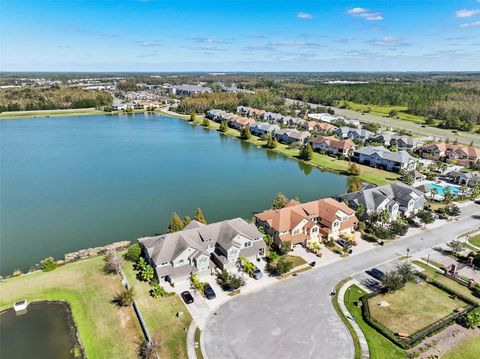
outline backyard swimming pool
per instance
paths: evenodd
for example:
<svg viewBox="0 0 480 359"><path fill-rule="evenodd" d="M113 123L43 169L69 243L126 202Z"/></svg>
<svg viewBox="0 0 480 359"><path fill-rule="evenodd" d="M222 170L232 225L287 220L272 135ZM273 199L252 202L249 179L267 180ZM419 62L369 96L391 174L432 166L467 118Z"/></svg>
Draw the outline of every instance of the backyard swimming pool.
<svg viewBox="0 0 480 359"><path fill-rule="evenodd" d="M460 191L461 190L457 187L453 186L449 186L441 185L433 183L430 183L425 186L431 189L435 189L438 195L443 197L445 194L445 189L448 188L453 195L458 195L458 194Z"/></svg>

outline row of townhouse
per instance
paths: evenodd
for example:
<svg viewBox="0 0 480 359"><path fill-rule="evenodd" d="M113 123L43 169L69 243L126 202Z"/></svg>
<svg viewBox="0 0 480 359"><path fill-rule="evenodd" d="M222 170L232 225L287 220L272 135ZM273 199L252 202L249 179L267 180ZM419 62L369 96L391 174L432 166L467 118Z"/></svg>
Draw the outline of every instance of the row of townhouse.
<svg viewBox="0 0 480 359"><path fill-rule="evenodd" d="M359 219L367 219L371 215L375 213L380 213L386 210L391 220L396 220L399 215L407 217L415 213L419 210L424 208L426 201L423 192L401 182L399 182L377 187L367 188L357 191L337 196L336 199L345 203L351 208L355 210L362 206L365 213L365 218Z"/></svg>
<svg viewBox="0 0 480 359"><path fill-rule="evenodd" d="M480 162L480 149L469 146L456 145L439 142L433 142L435 143L426 144L420 148L419 152L422 157L437 160L444 160L449 163L454 161L461 166L469 167Z"/></svg>
<svg viewBox="0 0 480 359"><path fill-rule="evenodd" d="M354 150L353 154L351 158L354 161L362 164L392 172L409 171L416 170L417 160L406 151L402 150L396 152L389 150L382 146L366 146Z"/></svg>
<svg viewBox="0 0 480 359"><path fill-rule="evenodd" d="M221 110L208 110L205 117L214 121L219 122L226 121L229 126L239 130L248 126L252 134L259 136L266 135L272 135L280 142L287 144L296 143L305 144L310 136L310 132L287 128L283 129L277 124L273 124L266 122L256 122L253 118L226 112ZM243 114L251 116L251 111L238 111Z"/></svg>
<svg viewBox="0 0 480 359"><path fill-rule="evenodd" d="M400 150L413 150L423 145L423 141L420 139L405 135L401 135L392 131L385 131L377 134L362 128L339 127L334 133L343 138L349 138L353 140L363 141L369 143L374 143L389 147L394 146Z"/></svg>
<svg viewBox="0 0 480 359"><path fill-rule="evenodd" d="M255 215L255 223L248 223L240 218L236 218L208 224L193 221L181 231L150 237L139 238L139 242L144 248L145 257L154 268L158 279L164 282L176 283L187 280L194 273L201 277L212 273L215 268L230 270L236 267L240 255L253 261L266 254L266 247L260 227L273 237L277 245L287 242L308 247L314 244L320 245L321 241L334 240L344 235L350 236L355 234L358 221L355 210L361 205L365 210L365 217L387 210L391 219L396 219L398 215L408 216L425 206L424 193L400 182L379 187L369 188L339 196L335 199L329 198L303 203L291 199L284 208L267 210Z"/></svg>

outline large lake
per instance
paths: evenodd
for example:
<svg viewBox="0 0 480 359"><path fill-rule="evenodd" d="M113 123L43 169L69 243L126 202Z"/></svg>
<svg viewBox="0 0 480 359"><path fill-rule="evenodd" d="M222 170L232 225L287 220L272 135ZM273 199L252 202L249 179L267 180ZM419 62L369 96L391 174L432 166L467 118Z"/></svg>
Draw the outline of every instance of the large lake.
<svg viewBox="0 0 480 359"><path fill-rule="evenodd" d="M63 259L64 253L121 240L134 240L139 237L165 232L173 212L193 216L196 208L201 207L209 222L240 216L249 218L256 212L269 207L277 192L282 192L306 201L346 192L346 177L319 170L277 154L183 121L151 114L117 115L105 115L9 120L0 121L1 164L1 230L0 271L4 274L19 268L24 270L48 255Z"/></svg>

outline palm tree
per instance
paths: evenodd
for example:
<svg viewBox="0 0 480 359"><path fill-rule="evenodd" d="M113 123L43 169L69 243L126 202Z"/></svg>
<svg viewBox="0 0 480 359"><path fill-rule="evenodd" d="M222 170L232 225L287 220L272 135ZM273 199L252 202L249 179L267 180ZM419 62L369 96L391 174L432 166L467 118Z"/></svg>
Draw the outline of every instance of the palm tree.
<svg viewBox="0 0 480 359"><path fill-rule="evenodd" d="M434 188L432 188L431 191L431 199L434 200L436 195L438 194L438 190Z"/></svg>

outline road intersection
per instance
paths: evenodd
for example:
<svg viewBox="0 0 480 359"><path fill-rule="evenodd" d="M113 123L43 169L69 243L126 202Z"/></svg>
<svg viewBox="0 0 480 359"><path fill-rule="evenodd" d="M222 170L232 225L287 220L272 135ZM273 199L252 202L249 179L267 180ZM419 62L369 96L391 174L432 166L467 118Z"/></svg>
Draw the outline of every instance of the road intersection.
<svg viewBox="0 0 480 359"><path fill-rule="evenodd" d="M216 310L211 316L202 335L202 346L207 359L248 358L322 358L349 359L354 356L353 344L350 335L333 308L329 294L337 283L344 278L358 274L372 267L397 259L407 254L407 247L411 255L445 242L453 240L455 236L480 226L480 205L471 204L463 207L461 219L424 232L401 239L382 247L377 247L365 253L306 272L296 278L281 281L260 291L234 298Z"/></svg>

